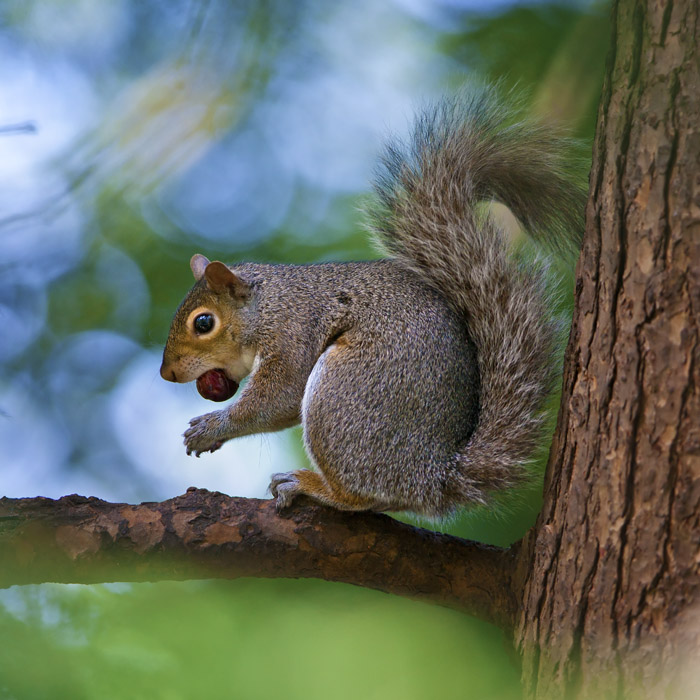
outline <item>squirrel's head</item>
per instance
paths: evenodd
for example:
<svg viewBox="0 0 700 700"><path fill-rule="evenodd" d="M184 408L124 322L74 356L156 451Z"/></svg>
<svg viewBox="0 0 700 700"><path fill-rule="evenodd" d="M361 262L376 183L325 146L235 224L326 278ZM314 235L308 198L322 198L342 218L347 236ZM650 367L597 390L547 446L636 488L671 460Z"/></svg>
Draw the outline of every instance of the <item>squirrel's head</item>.
<svg viewBox="0 0 700 700"><path fill-rule="evenodd" d="M163 360L160 370L161 375L165 380L182 383L198 380L198 388L205 397L215 400L224 400L232 396L241 380L251 371L255 354L255 349L243 343L243 323L241 311L251 301L252 287L221 262L211 262L202 255L194 255L189 263L196 282L179 307L173 319L163 355ZM218 385L216 390L203 391L199 383L206 384L208 378Z"/></svg>

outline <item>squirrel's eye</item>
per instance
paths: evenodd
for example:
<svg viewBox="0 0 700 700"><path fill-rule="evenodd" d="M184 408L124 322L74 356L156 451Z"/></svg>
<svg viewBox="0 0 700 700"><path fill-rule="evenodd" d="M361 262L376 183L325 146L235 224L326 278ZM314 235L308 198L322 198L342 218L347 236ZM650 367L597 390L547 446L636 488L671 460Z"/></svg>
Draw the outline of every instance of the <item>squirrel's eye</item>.
<svg viewBox="0 0 700 700"><path fill-rule="evenodd" d="M214 318L212 314L204 313L196 316L193 323L195 331L199 334L204 334L210 332L214 326Z"/></svg>

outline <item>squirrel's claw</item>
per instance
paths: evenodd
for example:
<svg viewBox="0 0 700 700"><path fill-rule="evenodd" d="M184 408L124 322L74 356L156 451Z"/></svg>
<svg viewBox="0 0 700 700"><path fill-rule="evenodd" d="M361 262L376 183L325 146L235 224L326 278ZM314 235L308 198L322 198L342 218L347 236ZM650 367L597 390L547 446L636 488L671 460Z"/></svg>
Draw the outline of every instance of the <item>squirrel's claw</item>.
<svg viewBox="0 0 700 700"><path fill-rule="evenodd" d="M226 440L221 437L222 425L221 411L217 411L194 418L190 422L190 427L184 433L184 443L186 447L186 451L188 455L194 454L197 457L206 452L213 452L219 449Z"/></svg>
<svg viewBox="0 0 700 700"><path fill-rule="evenodd" d="M277 511L282 510L290 505L296 496L301 494L300 483L294 472L288 472L286 473L276 473L271 476L271 480L268 488L274 499L276 499L276 507Z"/></svg>

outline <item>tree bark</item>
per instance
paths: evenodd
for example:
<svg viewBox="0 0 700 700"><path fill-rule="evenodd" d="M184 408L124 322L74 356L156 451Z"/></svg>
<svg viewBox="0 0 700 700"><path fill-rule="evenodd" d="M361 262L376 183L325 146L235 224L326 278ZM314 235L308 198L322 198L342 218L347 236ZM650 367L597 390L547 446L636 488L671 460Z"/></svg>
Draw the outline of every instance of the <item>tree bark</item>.
<svg viewBox="0 0 700 700"><path fill-rule="evenodd" d="M236 498L191 487L185 495L164 502L135 505L109 503L95 498L68 496L61 499L0 499L0 588L12 585L47 582L88 583L118 581L143 581L254 577L319 578L350 583L436 603L472 614L511 629L518 609L512 581L516 553L407 525L383 515L349 513L301 502L280 517L272 500Z"/></svg>
<svg viewBox="0 0 700 700"><path fill-rule="evenodd" d="M698 51L700 4L695 0L620 0L613 8L613 48L604 85L595 144L585 241L577 269L577 301L565 369L562 409L546 477L543 511L523 550L529 572L516 639L523 656L523 681L529 697L680 697L694 680L700 688L700 445L700 344L697 339L700 302L700 63Z"/></svg>

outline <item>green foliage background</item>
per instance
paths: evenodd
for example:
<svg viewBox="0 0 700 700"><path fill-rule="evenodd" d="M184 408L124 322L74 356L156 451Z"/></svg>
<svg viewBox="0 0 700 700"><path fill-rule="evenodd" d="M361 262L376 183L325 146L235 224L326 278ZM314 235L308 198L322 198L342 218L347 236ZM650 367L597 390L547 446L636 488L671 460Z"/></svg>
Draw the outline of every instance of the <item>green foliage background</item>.
<svg viewBox="0 0 700 700"><path fill-rule="evenodd" d="M170 476L165 446L177 441L185 424L164 416L171 400L188 403L189 416L209 410L191 390L168 386L167 402L149 396L159 387L158 357L173 312L191 282L187 262L194 251L228 261L306 262L373 257L358 212L369 190L374 156L387 129L404 131L413 106L478 77L525 91L532 111L567 122L576 136L591 140L608 38L607 5L594 2L381 2L163 0L7 0L0 4L0 79L7 97L0 118L0 286L0 496L60 495L77 489L111 500L156 500L181 493L187 483ZM497 629L453 612L342 585L313 581L251 581L23 587L0 591L0 698L351 698L518 698L518 667ZM477 509L439 527L466 537L504 546L519 538L534 521L540 504L539 485L493 512ZM114 426L115 416L131 412L134 394L123 391L136 366L145 406L141 441L153 450L145 460ZM298 429L252 447L291 464L305 464ZM571 307L571 270L559 269L562 314ZM199 463L183 468L190 483L203 486ZM163 441L150 421L167 421Z"/></svg>

